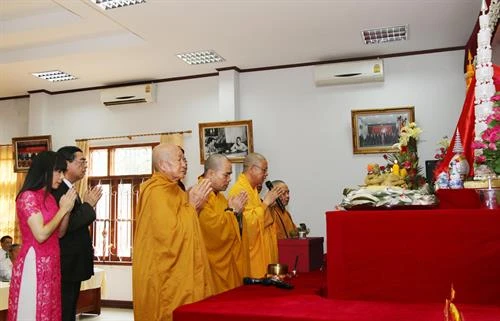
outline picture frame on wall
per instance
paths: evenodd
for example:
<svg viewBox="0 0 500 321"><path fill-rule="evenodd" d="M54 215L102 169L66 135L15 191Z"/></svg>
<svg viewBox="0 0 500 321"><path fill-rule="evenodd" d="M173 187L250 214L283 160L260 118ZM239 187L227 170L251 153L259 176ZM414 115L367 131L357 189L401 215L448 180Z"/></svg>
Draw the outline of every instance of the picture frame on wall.
<svg viewBox="0 0 500 321"><path fill-rule="evenodd" d="M246 156L254 151L253 140L253 135L252 120L240 120L238 121L215 122L203 123L199 123L200 163L204 164L205 160L212 154L225 154L232 163L242 163Z"/></svg>
<svg viewBox="0 0 500 321"><path fill-rule="evenodd" d="M398 149L392 146L399 142L400 129L409 123L415 121L414 106L406 106L393 108L375 109L351 110L352 126L353 154L364 154L394 152Z"/></svg>
<svg viewBox="0 0 500 321"><path fill-rule="evenodd" d="M14 157L14 172L27 172L31 165L33 158L41 152L51 150L52 146L51 135L44 135L42 136L16 137L12 138L13 149Z"/></svg>

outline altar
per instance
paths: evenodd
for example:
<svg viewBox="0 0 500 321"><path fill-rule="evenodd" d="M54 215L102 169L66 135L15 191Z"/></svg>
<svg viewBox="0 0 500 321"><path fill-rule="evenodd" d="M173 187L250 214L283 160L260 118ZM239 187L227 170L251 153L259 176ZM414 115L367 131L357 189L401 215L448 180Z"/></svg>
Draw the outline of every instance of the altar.
<svg viewBox="0 0 500 321"><path fill-rule="evenodd" d="M279 289L272 286L252 285L242 286L195 303L185 305L174 310L173 321L228 321L232 320L293 321L443 321L444 300L449 296L452 281L456 290L455 302L467 321L500 321L500 215L500 211L496 210L432 209L434 210L337 211L327 212L327 261L326 270L300 273L289 281L296 287L292 290Z"/></svg>
<svg viewBox="0 0 500 321"><path fill-rule="evenodd" d="M399 302L442 302L449 297L451 284L456 288L456 302L500 305L500 234L500 210L470 209L431 209L433 210L337 211L327 212L327 237L328 296L333 299L394 301Z"/></svg>

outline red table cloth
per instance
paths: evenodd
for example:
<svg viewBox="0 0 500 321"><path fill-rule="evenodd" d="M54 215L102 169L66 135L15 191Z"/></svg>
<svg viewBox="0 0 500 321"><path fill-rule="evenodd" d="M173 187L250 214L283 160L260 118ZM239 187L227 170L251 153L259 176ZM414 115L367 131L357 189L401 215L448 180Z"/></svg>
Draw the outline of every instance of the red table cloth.
<svg viewBox="0 0 500 321"><path fill-rule="evenodd" d="M402 302L443 302L449 295L451 282L456 290L456 302L500 305L500 210L468 209L431 209L433 210L351 211L327 212L327 248L328 294L331 299L376 300Z"/></svg>

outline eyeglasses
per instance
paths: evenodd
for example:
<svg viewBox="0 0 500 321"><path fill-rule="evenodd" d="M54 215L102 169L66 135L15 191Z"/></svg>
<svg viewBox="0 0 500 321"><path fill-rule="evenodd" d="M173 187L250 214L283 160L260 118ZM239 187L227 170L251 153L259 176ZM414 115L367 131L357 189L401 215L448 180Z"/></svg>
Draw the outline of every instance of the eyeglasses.
<svg viewBox="0 0 500 321"><path fill-rule="evenodd" d="M252 165L258 168L264 173L268 173L268 168L265 168L265 169L257 165Z"/></svg>
<svg viewBox="0 0 500 321"><path fill-rule="evenodd" d="M85 165L89 162L85 159L81 159L77 160L75 160L73 161L81 165Z"/></svg>

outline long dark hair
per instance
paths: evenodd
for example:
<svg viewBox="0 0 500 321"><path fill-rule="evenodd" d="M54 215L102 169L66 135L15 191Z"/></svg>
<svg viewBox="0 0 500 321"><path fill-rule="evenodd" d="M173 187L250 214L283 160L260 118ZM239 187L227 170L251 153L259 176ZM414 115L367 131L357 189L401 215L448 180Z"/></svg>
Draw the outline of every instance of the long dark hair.
<svg viewBox="0 0 500 321"><path fill-rule="evenodd" d="M67 167L66 160L59 154L53 151L45 151L40 153L33 159L22 187L16 198L17 199L21 193L28 190L33 191L38 190L45 187L45 198L51 193L52 189L53 171L65 171Z"/></svg>

